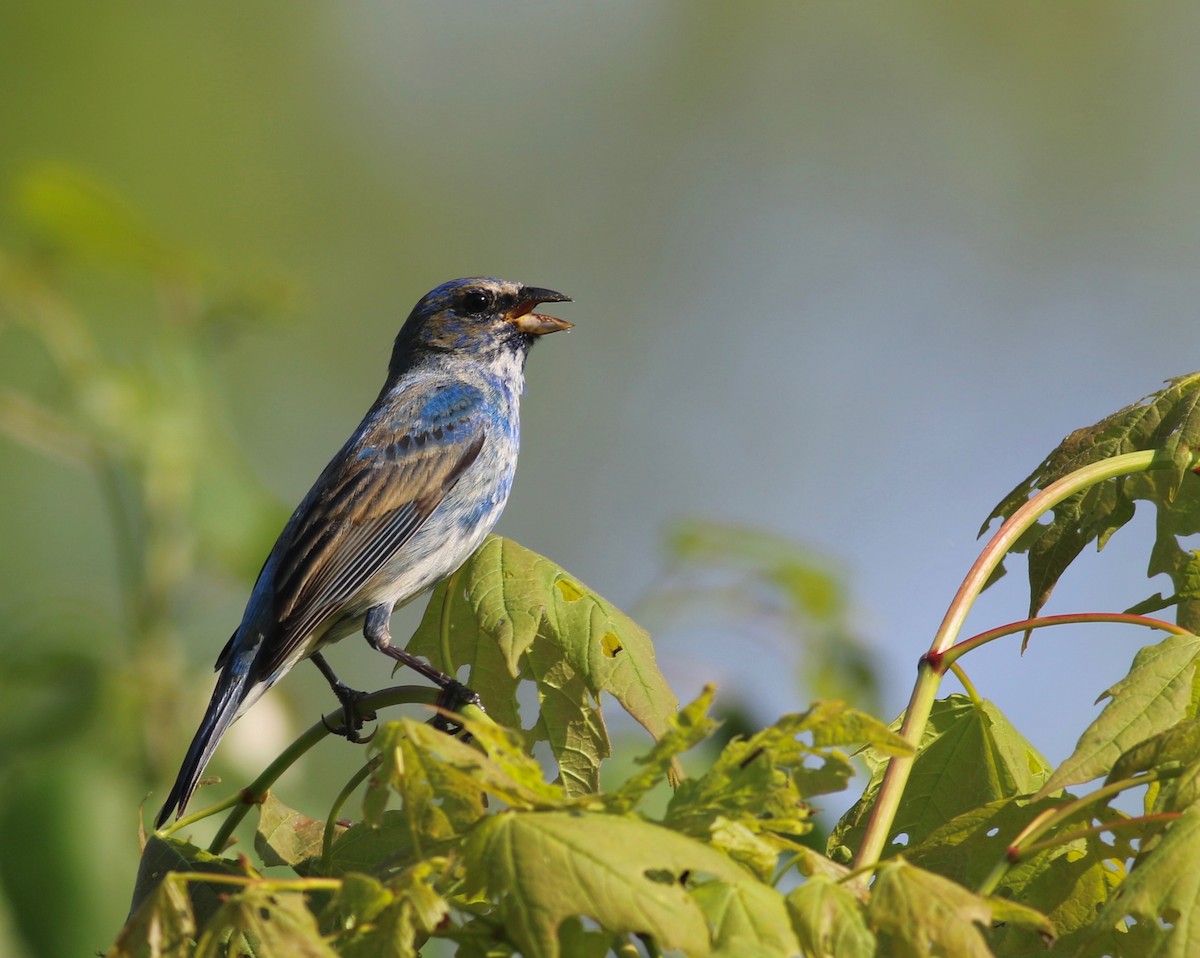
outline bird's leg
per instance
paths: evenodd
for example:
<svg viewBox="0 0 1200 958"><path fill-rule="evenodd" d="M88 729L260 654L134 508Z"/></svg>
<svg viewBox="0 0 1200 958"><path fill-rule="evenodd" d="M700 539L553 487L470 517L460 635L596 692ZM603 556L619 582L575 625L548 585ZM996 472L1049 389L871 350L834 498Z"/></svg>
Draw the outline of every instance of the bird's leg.
<svg viewBox="0 0 1200 958"><path fill-rule="evenodd" d="M452 677L407 652L392 645L389 625L392 609L384 604L370 608L366 616L364 626L364 636L372 648L413 669L443 690L436 704L441 708L455 713L468 704L483 708L480 698L476 693ZM433 726L456 735L461 729L440 712L432 722Z"/></svg>
<svg viewBox="0 0 1200 958"><path fill-rule="evenodd" d="M349 741L360 744L370 741L374 734L363 737L358 734L365 720L375 720L376 714L372 711L358 709L358 702L366 693L352 689L340 680L320 653L314 653L309 657L325 678L341 704L343 713L343 725L340 729L329 726L322 715L322 721L330 731L343 736Z"/></svg>

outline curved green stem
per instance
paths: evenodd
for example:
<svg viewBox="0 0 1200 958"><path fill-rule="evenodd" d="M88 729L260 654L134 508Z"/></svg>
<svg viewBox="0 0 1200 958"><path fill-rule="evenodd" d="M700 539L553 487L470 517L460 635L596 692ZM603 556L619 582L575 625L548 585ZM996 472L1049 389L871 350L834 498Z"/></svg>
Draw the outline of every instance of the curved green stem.
<svg viewBox="0 0 1200 958"><path fill-rule="evenodd" d="M950 662L950 669L962 685L968 696L975 705L981 704L981 699L974 685L970 680L960 665L956 662Z"/></svg>
<svg viewBox="0 0 1200 958"><path fill-rule="evenodd" d="M220 828L209 847L210 853L219 854L234 831L253 805L259 804L275 781L303 755L331 732L344 717L340 707L312 725L298 737L249 785L218 803L159 830L158 835L166 836L203 818L229 808L234 810ZM365 710L374 710L393 705L419 703L435 705L440 691L434 688L422 686L396 686L365 695L357 704Z"/></svg>
<svg viewBox="0 0 1200 958"><path fill-rule="evenodd" d="M927 724L941 678L940 670L932 662L942 658L954 643L975 600L1005 556L1022 534L1044 514L1062 501L1096 483L1123 475L1145 471L1159 464L1159 454L1153 451L1142 451L1119 456L1086 466L1058 480L1032 497L1002 524L975 561L953 599L926 655L922 657L918 676L899 732L915 749ZM889 763L855 862L859 867L879 861L896 816L915 758L911 755L893 757Z"/></svg>
<svg viewBox="0 0 1200 958"><path fill-rule="evenodd" d="M379 763L379 756L377 755L363 765L348 781L336 798L327 817L322 839L322 868L327 869L329 865L334 832L336 826L338 814L355 789L367 778Z"/></svg>
<svg viewBox="0 0 1200 958"><path fill-rule="evenodd" d="M961 656L994 640L1014 634L1025 633L1038 628L1068 624L1104 623L1137 625L1181 635L1190 634L1189 630L1169 621L1131 613L1072 613L1030 618L1007 624L981 633L956 643L946 651L941 660L943 668L952 667Z"/></svg>
<svg viewBox="0 0 1200 958"><path fill-rule="evenodd" d="M1008 844L1005 854L979 886L978 893L986 896L993 892L1004 875L1014 865L1047 846L1072 841L1087 834L1112 830L1122 823L1112 823L1096 828L1089 828L1058 837L1052 842L1038 843L1033 841L1067 820L1083 808L1114 796L1128 789L1139 787L1164 778L1175 777L1158 770L1152 770L1147 773L1106 784L1089 794L1062 805L1047 809L1037 816ZM1148 816L1153 820L1159 816ZM1145 817L1137 821L1146 821Z"/></svg>

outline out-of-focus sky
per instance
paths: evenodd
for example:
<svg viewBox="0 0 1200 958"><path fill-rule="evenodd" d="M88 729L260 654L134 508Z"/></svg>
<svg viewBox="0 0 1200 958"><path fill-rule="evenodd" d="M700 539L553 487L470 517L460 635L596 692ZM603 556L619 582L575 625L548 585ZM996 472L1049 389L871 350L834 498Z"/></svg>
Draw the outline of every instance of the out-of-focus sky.
<svg viewBox="0 0 1200 958"><path fill-rule="evenodd" d="M254 473L290 507L375 397L395 330L419 295L449 277L487 273L563 290L577 300L560 311L577 329L539 344L530 360L518 485L498 530L551 557L623 608L634 606L663 567L663 529L674 516L694 515L774 530L828 555L845 574L859 627L880 659L887 718L903 707L920 655L978 548L974 533L989 509L1065 435L1200 365L1194 342L1200 286L1200 11L1186 4L1062 3L658 3L222 2L199 5L7 2L0 12L0 183L43 161L70 163L114 185L159 231L231 268L248 264L287 276L301 292L288 322L262 326L233 344L220 369L223 417ZM20 618L49 603L83 609L116 605L107 525L89 480L0 438L0 605ZM1054 762L1067 756L1097 694L1122 675L1144 635L1088 630L1040 638L1022 660L1008 643L963 662L976 682ZM796 656L722 623L707 630L664 628L659 659L685 699L709 679L752 703L761 721L805 704ZM1068 575L1048 610L1120 609L1168 585L1142 581L1150 525L1144 517ZM192 661L210 661L239 617L245 592L216 593L187 636ZM972 632L1023 616L1023 563L977 607ZM360 649L336 652L350 678L370 686L374 660ZM0 354L0 377L36 387L24 353ZM101 320L118 332L137 323L115 306Z"/></svg>

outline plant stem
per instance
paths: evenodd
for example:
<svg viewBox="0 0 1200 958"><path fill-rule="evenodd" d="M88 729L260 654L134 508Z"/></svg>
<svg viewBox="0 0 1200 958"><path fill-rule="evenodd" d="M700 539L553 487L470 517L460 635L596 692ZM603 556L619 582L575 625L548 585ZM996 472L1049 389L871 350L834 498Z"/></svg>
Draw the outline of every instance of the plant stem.
<svg viewBox="0 0 1200 958"><path fill-rule="evenodd" d="M260 803L276 780L305 753L320 741L331 734L331 729L344 717L340 707L308 728L290 745L251 783L230 799L215 806L213 810L233 809L210 844L209 851L213 854L220 854L233 832L252 807ZM392 705L418 703L434 705L440 693L436 688L422 686L398 686L375 692L365 696L356 703L362 710L375 710ZM162 830L167 835L181 824Z"/></svg>
<svg viewBox="0 0 1200 958"><path fill-rule="evenodd" d="M1018 633L1025 633L1037 628L1068 624L1107 623L1139 625L1173 634L1188 635L1190 631L1170 621L1129 613L1072 613L1030 618L1007 624L978 634L955 644L947 650L941 660L943 669L950 667L964 654L997 639Z"/></svg>
<svg viewBox="0 0 1200 958"><path fill-rule="evenodd" d="M1028 856L1030 852L1037 852L1050 845L1072 841L1089 833L1113 830L1121 823L1108 824L1097 828L1090 828L1056 838L1053 842L1036 843L1032 841L1065 821L1087 806L1109 798L1129 789L1146 785L1163 777L1158 770L1110 783L1089 794L1061 806L1047 809L1034 818L1008 845L1004 856L996 865L978 888L979 895L988 895L993 892L1005 873L1014 865Z"/></svg>
<svg viewBox="0 0 1200 958"><path fill-rule="evenodd" d="M1022 534L1044 514L1062 501L1094 484L1123 475L1148 470L1159 463L1159 454L1154 451L1142 451L1119 456L1086 466L1058 480L1036 494L1003 523L975 561L953 599L926 655L922 657L917 678L904 718L900 733L915 749L925 730L941 678L941 672L934 664L952 647L975 600L1005 556ZM855 862L857 867L873 864L879 860L888 838L915 760L915 755L891 757Z"/></svg>

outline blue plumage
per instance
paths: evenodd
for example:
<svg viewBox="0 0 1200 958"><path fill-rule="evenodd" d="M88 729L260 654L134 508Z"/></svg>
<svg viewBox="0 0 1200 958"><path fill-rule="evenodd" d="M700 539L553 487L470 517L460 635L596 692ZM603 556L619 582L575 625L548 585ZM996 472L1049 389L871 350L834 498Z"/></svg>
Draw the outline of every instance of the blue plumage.
<svg viewBox="0 0 1200 958"><path fill-rule="evenodd" d="M570 327L568 322L531 312L538 303L568 301L568 297L553 291L490 278L452 280L430 292L416 306L396 338L386 382L359 427L330 462L290 518L259 574L241 623L216 661L219 675L213 697L156 824L160 827L175 808L181 814L216 746L228 727L296 663L310 656L330 675L318 651L324 646L360 629L374 647L404 661L404 654L390 646L387 620L393 608L414 598L462 565L496 523L511 491L519 444L519 403L528 348L538 336Z"/></svg>

